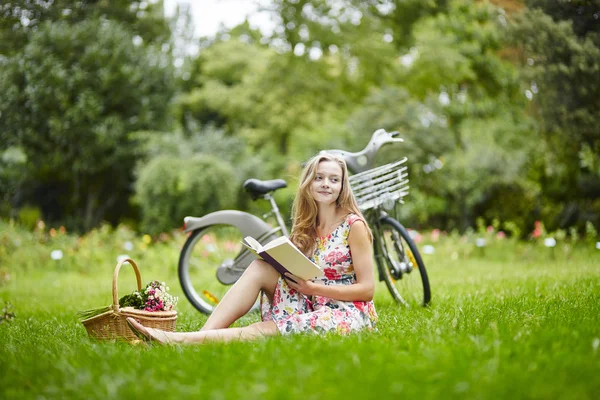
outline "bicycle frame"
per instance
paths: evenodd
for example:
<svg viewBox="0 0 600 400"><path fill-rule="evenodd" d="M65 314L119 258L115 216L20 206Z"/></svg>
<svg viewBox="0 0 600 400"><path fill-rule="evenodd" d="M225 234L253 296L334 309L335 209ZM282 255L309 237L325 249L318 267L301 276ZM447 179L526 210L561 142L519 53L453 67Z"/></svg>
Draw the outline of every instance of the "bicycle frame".
<svg viewBox="0 0 600 400"><path fill-rule="evenodd" d="M383 219L390 216L386 212L378 208L368 211L364 216L371 229L373 236L373 255L375 260L379 275L378 277L379 281L384 281L384 276L385 260L388 256L386 249L383 247L378 239L381 235L381 231L380 224Z"/></svg>
<svg viewBox="0 0 600 400"><path fill-rule="evenodd" d="M279 210L271 195L265 195L265 199L271 199L272 211L275 215L279 226L273 227L260 218L248 213L236 210L228 210L218 211L199 218L191 217L185 217L185 231L189 232L213 225L232 225L241 231L242 237L251 236L257 239L260 243L265 244L282 235L289 236ZM217 268L217 277L222 284L234 284L247 267L255 258L253 254L243 247L240 252L234 260L228 260ZM380 209L374 209L369 211L365 217L373 230L375 239L378 233L379 221L389 215ZM373 249L379 272L379 281L383 280L383 273L380 266L384 265L381 260L386 256L378 241L373 240Z"/></svg>
<svg viewBox="0 0 600 400"><path fill-rule="evenodd" d="M288 237L288 231L277 205L271 194L267 193L263 197L270 202L272 209L271 213L275 214L279 226L273 227L263 220L249 213L237 210L224 210L211 213L199 218L189 216L184 218L185 232L189 232L207 227L213 225L230 225L236 227L241 233L243 237L250 236L256 239L262 244L267 243L282 234ZM226 285L232 284L236 282L247 267L255 258L253 254L246 249L244 247L234 260L227 260L217 268L217 279L222 283Z"/></svg>

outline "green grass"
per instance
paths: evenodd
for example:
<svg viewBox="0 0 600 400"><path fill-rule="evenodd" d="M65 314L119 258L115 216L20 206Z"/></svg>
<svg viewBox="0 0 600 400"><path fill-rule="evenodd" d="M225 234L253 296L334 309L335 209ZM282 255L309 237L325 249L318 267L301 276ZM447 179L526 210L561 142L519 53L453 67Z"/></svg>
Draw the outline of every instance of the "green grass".
<svg viewBox="0 0 600 400"><path fill-rule="evenodd" d="M17 317L0 325L0 398L137 398L141 397L218 399L239 398L277 399L282 398L322 399L353 398L476 398L593 399L600 391L600 252L589 246L556 247L556 255L538 244L506 242L491 244L484 254L450 238L436 244L436 253L425 256L432 287L433 300L430 307L406 310L394 304L382 283L377 287L376 302L380 318L378 332L319 337L306 336L278 337L246 343L210 344L192 347L149 347L91 340L74 315L79 310L110 304L114 261L123 232L90 235L77 245L74 238L43 242L34 238L30 247L21 244L18 249L5 244L0 271L6 272L0 287L0 305L9 300ZM140 265L144 283L152 278L167 281L175 295L180 295L178 330L197 330L207 318L194 310L180 292L175 268L183 237L145 247L134 237L136 248L129 253ZM133 274L124 266L119 281L122 295L134 288ZM48 253L62 243L66 256L58 262L50 259ZM240 325L258 320L257 313L244 318Z"/></svg>

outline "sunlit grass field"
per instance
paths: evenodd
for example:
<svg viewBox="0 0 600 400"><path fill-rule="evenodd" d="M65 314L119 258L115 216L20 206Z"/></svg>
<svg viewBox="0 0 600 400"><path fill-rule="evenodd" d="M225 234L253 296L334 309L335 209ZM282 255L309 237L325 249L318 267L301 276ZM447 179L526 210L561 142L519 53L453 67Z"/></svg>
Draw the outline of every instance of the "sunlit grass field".
<svg viewBox="0 0 600 400"><path fill-rule="evenodd" d="M184 235L151 242L127 230L99 230L80 238L66 234L26 233L3 224L0 234L0 306L10 302L15 317L0 323L0 398L199 398L206 399L253 398L268 399L291 398L314 399L356 398L477 398L593 399L600 391L600 252L591 243L560 244L550 249L538 243L519 243L507 240L488 242L486 248L478 248L464 238L443 238L433 244L435 252L424 255L432 287L432 304L426 308L407 309L394 304L383 283L378 284L375 302L380 318L378 331L348 335L275 337L254 342L203 345L192 347L152 347L90 340L75 314L80 310L107 305L111 302L112 276L118 255L126 253L139 263L144 283L155 278L167 282L173 294L179 297L177 330L199 329L207 317L194 310L182 295L177 279L176 266ZM135 288L134 275L126 264L119 275L119 294L126 294ZM249 314L240 324L258 321L258 314ZM49 256L53 250L62 250L62 257L56 261Z"/></svg>

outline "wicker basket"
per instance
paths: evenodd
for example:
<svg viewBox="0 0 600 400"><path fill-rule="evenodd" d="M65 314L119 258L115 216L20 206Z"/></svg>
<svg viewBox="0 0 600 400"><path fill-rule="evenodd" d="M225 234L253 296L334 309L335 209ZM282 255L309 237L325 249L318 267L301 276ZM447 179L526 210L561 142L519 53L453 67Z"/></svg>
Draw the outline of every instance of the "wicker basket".
<svg viewBox="0 0 600 400"><path fill-rule="evenodd" d="M119 307L118 292L118 276L121 266L127 262L132 266L136 275L138 290L142 290L142 283L139 269L134 261L128 258L119 261L115 268L112 285L112 294L113 300L112 309L106 312L81 321L90 336L102 340L117 340L136 341L137 338L127 325L126 320L127 317L133 317L145 326L173 332L175 329L177 315L176 311L165 311L151 312L135 309L132 307Z"/></svg>

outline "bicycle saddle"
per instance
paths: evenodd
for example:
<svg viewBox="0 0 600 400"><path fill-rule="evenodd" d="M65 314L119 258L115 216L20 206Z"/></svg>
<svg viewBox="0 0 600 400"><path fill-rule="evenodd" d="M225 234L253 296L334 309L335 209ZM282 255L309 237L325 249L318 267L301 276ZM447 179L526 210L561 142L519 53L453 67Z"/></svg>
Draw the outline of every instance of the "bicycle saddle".
<svg viewBox="0 0 600 400"><path fill-rule="evenodd" d="M260 196L276 190L278 189L287 187L286 181L282 179L279 179L263 181L256 179L249 179L244 182L243 186L251 195L253 199L257 199Z"/></svg>

